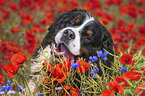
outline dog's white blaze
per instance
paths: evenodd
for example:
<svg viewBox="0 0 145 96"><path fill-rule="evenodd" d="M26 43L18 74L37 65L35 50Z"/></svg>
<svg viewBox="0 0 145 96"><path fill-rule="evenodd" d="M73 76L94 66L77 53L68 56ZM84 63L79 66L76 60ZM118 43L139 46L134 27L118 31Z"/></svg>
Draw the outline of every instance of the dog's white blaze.
<svg viewBox="0 0 145 96"><path fill-rule="evenodd" d="M63 32L68 29L71 29L75 34L75 39L73 39L69 41L69 45L66 45L70 52L74 55L79 55L80 54L81 42L80 44L81 35L80 31L87 25L85 24L91 23L89 22L96 20L94 18L87 15L83 23L82 22L82 26L81 24L80 26L75 28L73 27L68 27L64 28L58 32L58 33L55 37L55 42L58 44L63 43L65 42L61 41L61 37L63 36Z"/></svg>

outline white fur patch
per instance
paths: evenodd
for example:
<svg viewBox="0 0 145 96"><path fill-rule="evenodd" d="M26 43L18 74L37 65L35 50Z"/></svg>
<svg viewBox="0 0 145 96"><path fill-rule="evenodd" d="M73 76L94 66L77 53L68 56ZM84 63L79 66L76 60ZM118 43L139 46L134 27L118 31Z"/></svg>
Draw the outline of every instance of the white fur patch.
<svg viewBox="0 0 145 96"><path fill-rule="evenodd" d="M31 65L31 73L39 72L43 67L43 65L42 64L51 57L51 49L49 44L45 49L41 50L43 49L39 49L38 52L40 53L35 60L38 62L33 62Z"/></svg>

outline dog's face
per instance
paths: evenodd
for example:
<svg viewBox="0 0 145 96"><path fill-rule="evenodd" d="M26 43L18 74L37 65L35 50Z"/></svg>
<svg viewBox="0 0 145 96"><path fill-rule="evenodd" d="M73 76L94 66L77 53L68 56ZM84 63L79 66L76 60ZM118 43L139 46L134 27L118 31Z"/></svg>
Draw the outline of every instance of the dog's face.
<svg viewBox="0 0 145 96"><path fill-rule="evenodd" d="M113 53L113 44L111 36L105 27L100 23L93 17L87 12L83 10L73 9L75 10L68 11L58 16L53 24L49 27L49 31L45 38L44 39L41 45L43 49L47 48L47 46L54 46L58 49L56 49L57 53L64 52L64 57L70 60L74 60L74 57L82 57L86 59L88 59L89 56L97 56L97 51L105 49L111 53ZM111 59L110 61L112 61Z"/></svg>

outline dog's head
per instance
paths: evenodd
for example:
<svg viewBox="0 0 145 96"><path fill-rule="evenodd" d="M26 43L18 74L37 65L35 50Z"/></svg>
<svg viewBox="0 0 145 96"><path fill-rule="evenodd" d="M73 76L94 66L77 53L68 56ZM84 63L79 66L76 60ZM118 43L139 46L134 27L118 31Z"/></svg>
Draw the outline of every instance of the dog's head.
<svg viewBox="0 0 145 96"><path fill-rule="evenodd" d="M82 57L86 59L87 60L89 56L93 56L97 55L97 51L105 49L111 53L113 53L113 42L111 36L105 27L98 21L94 18L87 12L83 10L74 9L70 11L68 11L58 16L53 24L49 27L49 31L45 38L44 39L41 45L44 49L49 45L55 45L57 48L57 52L64 52L64 56L70 60L73 60L75 56L76 57ZM111 59L112 57L107 58L109 59L109 58Z"/></svg>

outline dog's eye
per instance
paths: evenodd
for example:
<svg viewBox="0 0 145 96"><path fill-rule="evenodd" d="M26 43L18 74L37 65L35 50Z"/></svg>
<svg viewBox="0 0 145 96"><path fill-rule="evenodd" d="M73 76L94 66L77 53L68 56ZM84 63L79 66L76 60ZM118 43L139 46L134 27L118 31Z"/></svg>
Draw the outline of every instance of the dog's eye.
<svg viewBox="0 0 145 96"><path fill-rule="evenodd" d="M88 30L86 32L87 35L91 35L92 33L92 31Z"/></svg>
<svg viewBox="0 0 145 96"><path fill-rule="evenodd" d="M80 19L77 18L75 21L75 24L79 24L80 23Z"/></svg>

